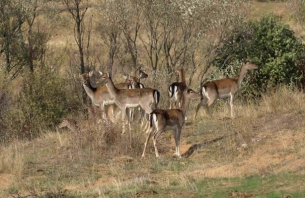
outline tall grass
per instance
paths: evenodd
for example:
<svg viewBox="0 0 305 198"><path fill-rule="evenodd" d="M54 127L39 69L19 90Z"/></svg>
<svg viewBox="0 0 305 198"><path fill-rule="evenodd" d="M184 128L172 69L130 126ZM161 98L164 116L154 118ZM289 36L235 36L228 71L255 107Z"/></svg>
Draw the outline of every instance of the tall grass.
<svg viewBox="0 0 305 198"><path fill-rule="evenodd" d="M261 108L267 112L276 112L295 111L304 110L305 104L304 105L305 95L303 91L304 90L299 90L285 86L279 86L277 89L271 92L262 95L261 105L260 103Z"/></svg>
<svg viewBox="0 0 305 198"><path fill-rule="evenodd" d="M24 158L25 158L25 154L23 151L23 143L21 142L16 141L9 144L11 145L5 146L0 146L0 172L5 173L12 174L16 180L20 180L22 178L24 171L24 167L26 162Z"/></svg>

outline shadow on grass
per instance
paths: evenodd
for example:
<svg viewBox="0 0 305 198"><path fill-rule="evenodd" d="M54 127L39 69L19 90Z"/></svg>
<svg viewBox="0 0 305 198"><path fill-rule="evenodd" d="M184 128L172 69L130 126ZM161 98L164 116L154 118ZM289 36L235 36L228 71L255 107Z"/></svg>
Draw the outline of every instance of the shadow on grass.
<svg viewBox="0 0 305 198"><path fill-rule="evenodd" d="M181 157L183 157L187 158L191 156L194 152L195 151L206 145L208 145L219 141L225 138L226 137L230 136L228 135L224 135L226 136L223 136L216 138L212 140L197 144L192 145L186 152L181 155Z"/></svg>

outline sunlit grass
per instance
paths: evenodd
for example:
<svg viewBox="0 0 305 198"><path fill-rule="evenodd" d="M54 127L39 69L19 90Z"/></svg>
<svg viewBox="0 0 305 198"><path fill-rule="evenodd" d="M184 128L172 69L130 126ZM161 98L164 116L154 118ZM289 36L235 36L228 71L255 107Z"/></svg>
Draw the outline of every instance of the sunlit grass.
<svg viewBox="0 0 305 198"><path fill-rule="evenodd" d="M130 196L163 197L169 195L218 197L238 195L249 195L271 197L283 196L289 194L297 196L304 195L303 191L293 185L298 184L305 179L289 172L289 168L298 169L298 164L305 161L304 140L303 131L305 127L301 122L305 107L304 92L284 87L280 87L274 91L263 95L261 99L246 102L239 98L235 101L236 119L229 119L230 109L227 100L218 100L212 108L213 114L213 119L201 109L197 120L190 119L183 129L181 140L182 154L188 150L192 145L203 144L188 157L179 159L174 157L174 144L173 137L171 132L164 133L158 142L161 158L156 159L152 142L149 143L145 158L140 158L145 140L145 134L140 128L136 121L133 125L132 130L123 135L120 133L121 125L107 125L103 127L86 127L77 132L73 132L66 129L45 132L43 136L30 142L14 142L6 146L1 146L0 163L0 172L13 176L15 182L2 192L1 196L17 195L28 196L33 192L41 196L62 194L68 196L92 196L107 197ZM191 105L190 118L194 115L195 103ZM284 181L285 188L281 187L284 176L290 178ZM278 191L273 185L283 189ZM291 118L296 119L294 122L287 120ZM208 142L223 137L215 142ZM268 182L268 190L264 189Z"/></svg>

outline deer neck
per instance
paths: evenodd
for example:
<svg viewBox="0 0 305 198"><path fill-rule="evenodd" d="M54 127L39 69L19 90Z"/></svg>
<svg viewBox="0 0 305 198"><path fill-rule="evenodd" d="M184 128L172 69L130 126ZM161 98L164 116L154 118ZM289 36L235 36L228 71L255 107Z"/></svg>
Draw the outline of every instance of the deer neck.
<svg viewBox="0 0 305 198"><path fill-rule="evenodd" d="M187 110L189 106L190 100L190 98L189 98L184 95L182 99L182 103L180 108L179 108L183 113L183 115L185 115Z"/></svg>
<svg viewBox="0 0 305 198"><path fill-rule="evenodd" d="M85 82L84 81L83 86L88 96L89 96L92 100L94 96L94 92L96 91L96 88L92 87L90 83L89 82Z"/></svg>
<svg viewBox="0 0 305 198"><path fill-rule="evenodd" d="M186 82L185 77L185 73L183 69L182 69L180 70L179 71L179 82L181 82L185 83Z"/></svg>
<svg viewBox="0 0 305 198"><path fill-rule="evenodd" d="M238 89L241 87L241 84L248 70L248 69L243 66L242 66L238 74L235 78L237 79Z"/></svg>
<svg viewBox="0 0 305 198"><path fill-rule="evenodd" d="M116 88L110 76L106 84L106 86L111 96L115 97L118 93L119 91L120 90Z"/></svg>

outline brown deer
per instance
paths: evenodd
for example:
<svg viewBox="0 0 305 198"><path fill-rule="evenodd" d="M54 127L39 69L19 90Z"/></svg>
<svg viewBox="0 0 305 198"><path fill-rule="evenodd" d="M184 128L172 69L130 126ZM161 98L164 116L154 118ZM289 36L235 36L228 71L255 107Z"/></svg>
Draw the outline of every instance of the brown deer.
<svg viewBox="0 0 305 198"><path fill-rule="evenodd" d="M100 84L105 84L116 105L119 107L122 113L122 120L123 124L122 133L125 133L125 125L126 113L126 109L130 107L138 107L140 106L146 113L150 113L155 109L156 109L158 102L159 104L160 93L158 90L150 88L136 89L118 89L114 84L111 78L108 73L99 72L100 76L96 81L97 84L102 83Z"/></svg>
<svg viewBox="0 0 305 198"><path fill-rule="evenodd" d="M179 81L171 84L168 89L170 100L170 109L175 108L179 108L181 107L181 103L183 95L183 92L187 89L185 77L185 73L184 69L180 69L175 71L179 74Z"/></svg>
<svg viewBox="0 0 305 198"><path fill-rule="evenodd" d="M235 78L226 78L218 80L211 81L204 84L200 86L200 93L203 97L201 101L197 106L195 116L196 119L198 111L200 107L206 105L209 115L212 117L210 110L210 107L217 99L230 97L231 118L234 118L233 105L234 96L235 96L238 91L241 87L241 84L248 70L256 69L259 67L258 66L248 61L244 61L246 62L243 62L240 70L238 74Z"/></svg>
<svg viewBox="0 0 305 198"><path fill-rule="evenodd" d="M146 133L148 134L145 142L142 157L144 157L146 148L149 140L152 136L153 138L153 142L155 150L156 157L159 157L159 155L157 147L157 142L158 138L164 131L169 130L173 130L176 148L176 155L181 158L180 151L180 139L182 127L184 126L185 120L185 116L186 110L187 110L191 99L197 99L201 98L201 95L191 89L188 89L183 92L182 106L178 109L166 109L168 110L158 109L154 110L150 115L150 129L149 127Z"/></svg>

